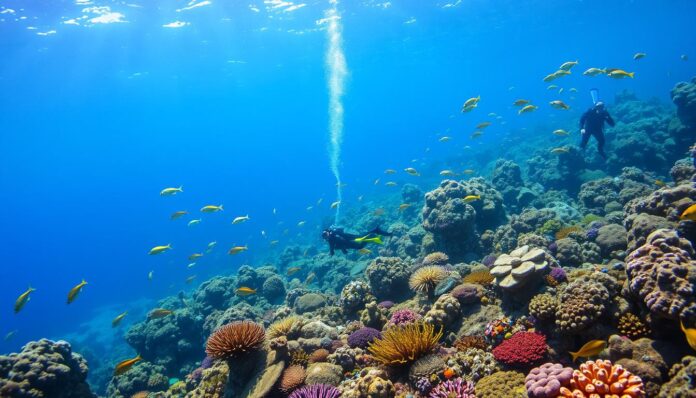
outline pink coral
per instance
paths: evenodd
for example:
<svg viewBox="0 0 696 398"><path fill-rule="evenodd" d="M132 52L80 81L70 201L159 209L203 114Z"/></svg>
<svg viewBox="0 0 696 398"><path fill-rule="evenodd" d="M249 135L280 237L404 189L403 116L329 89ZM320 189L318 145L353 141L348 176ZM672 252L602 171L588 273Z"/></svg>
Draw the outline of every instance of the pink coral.
<svg viewBox="0 0 696 398"><path fill-rule="evenodd" d="M460 378L449 380L441 383L430 392L429 397L432 398L475 398L474 384L469 381L465 381Z"/></svg>
<svg viewBox="0 0 696 398"><path fill-rule="evenodd" d="M493 350L493 354L496 360L509 366L517 366L521 367L533 365L543 359L546 355L547 351L546 338L544 335L534 332L518 332L508 339L504 341Z"/></svg>
<svg viewBox="0 0 696 398"><path fill-rule="evenodd" d="M526 377L525 383L529 398L553 398L558 397L561 387L568 387L573 374L573 369L569 367L564 367L560 364L547 363L536 368L532 369Z"/></svg>
<svg viewBox="0 0 696 398"><path fill-rule="evenodd" d="M409 309L401 309L394 312L391 317L388 323L389 326L397 326L416 321L421 318L419 314Z"/></svg>
<svg viewBox="0 0 696 398"><path fill-rule="evenodd" d="M579 370L575 370L571 379L569 388L561 387L559 397L578 398L587 398L607 396L626 398L641 398L645 397L644 386L642 380L637 376L626 370L620 365L612 365L611 361L605 360L598 360L596 361L589 361L581 365Z"/></svg>

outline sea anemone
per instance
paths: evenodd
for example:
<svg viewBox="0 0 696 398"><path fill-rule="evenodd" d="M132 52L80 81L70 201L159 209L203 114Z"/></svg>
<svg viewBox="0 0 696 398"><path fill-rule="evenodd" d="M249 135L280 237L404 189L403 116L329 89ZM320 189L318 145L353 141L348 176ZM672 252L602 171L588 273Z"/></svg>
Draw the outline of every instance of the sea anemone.
<svg viewBox="0 0 696 398"><path fill-rule="evenodd" d="M445 253L439 252L434 252L425 256L422 263L427 266L436 265L446 265L449 261L449 257Z"/></svg>
<svg viewBox="0 0 696 398"><path fill-rule="evenodd" d="M216 330L209 338L206 345L206 354L214 359L229 359L238 357L259 349L265 341L265 332L262 326L256 323L248 321L240 321L227 324Z"/></svg>
<svg viewBox="0 0 696 398"><path fill-rule="evenodd" d="M477 270L473 271L464 277L463 280L464 283L470 283L485 286L489 285L493 282L494 278L492 274L486 268L481 270Z"/></svg>
<svg viewBox="0 0 696 398"><path fill-rule="evenodd" d="M430 294L438 284L446 278L448 274L446 270L439 266L427 266L417 269L411 276L409 282L410 288L414 291L426 294Z"/></svg>
<svg viewBox="0 0 696 398"><path fill-rule="evenodd" d="M309 355L302 349L297 349L290 352L291 364L294 365L306 366L308 364L309 360Z"/></svg>
<svg viewBox="0 0 696 398"><path fill-rule="evenodd" d="M331 385L325 384L312 384L314 385L305 386L294 391L288 398L338 398L341 393L339 389Z"/></svg>
<svg viewBox="0 0 696 398"><path fill-rule="evenodd" d="M298 316L290 316L285 318L278 320L271 324L268 328L267 334L270 339L276 338L282 336L286 336L290 334L302 320L302 318Z"/></svg>
<svg viewBox="0 0 696 398"><path fill-rule="evenodd" d="M400 365L412 362L424 355L430 353L437 345L439 340L443 335L441 327L437 332L433 325L420 322L414 322L400 326L386 329L382 334L381 338L375 340L369 345L368 350L376 360L385 365Z"/></svg>
<svg viewBox="0 0 696 398"><path fill-rule="evenodd" d="M465 381L460 378L448 380L440 384L430 391L429 398L475 398L475 393L474 384L469 381Z"/></svg>
<svg viewBox="0 0 696 398"><path fill-rule="evenodd" d="M607 396L628 397L637 398L645 396L644 385L641 378L624 369L621 365L613 365L609 360L599 360L595 361L589 361L579 366L579 370L575 370L572 377L569 388L561 387L559 397L596 397Z"/></svg>
<svg viewBox="0 0 696 398"><path fill-rule="evenodd" d="M283 371L280 380L278 387L281 391L287 394L302 385L304 382L306 375L305 369L299 365L291 365Z"/></svg>
<svg viewBox="0 0 696 398"><path fill-rule="evenodd" d="M351 348L365 348L375 339L381 337L381 332L376 329L368 327L363 327L349 335L347 340L348 344Z"/></svg>

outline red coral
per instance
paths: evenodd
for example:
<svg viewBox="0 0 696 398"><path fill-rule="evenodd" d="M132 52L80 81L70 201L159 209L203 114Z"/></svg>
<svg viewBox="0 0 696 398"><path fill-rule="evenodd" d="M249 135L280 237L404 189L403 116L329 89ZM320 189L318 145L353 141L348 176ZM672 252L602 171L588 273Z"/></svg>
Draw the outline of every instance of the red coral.
<svg viewBox="0 0 696 398"><path fill-rule="evenodd" d="M493 349L493 354L496 360L509 366L525 367L533 365L543 359L547 353L546 336L535 332L518 332Z"/></svg>

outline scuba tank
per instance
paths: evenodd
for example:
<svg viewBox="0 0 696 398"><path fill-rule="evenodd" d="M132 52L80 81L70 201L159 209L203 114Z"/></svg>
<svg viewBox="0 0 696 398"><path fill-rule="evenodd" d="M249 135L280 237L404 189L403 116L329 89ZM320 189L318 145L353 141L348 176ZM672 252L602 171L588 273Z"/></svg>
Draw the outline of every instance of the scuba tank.
<svg viewBox="0 0 696 398"><path fill-rule="evenodd" d="M594 88L593 88L591 89L590 90L590 94L592 99L593 105L597 104L598 100L599 102L598 89Z"/></svg>

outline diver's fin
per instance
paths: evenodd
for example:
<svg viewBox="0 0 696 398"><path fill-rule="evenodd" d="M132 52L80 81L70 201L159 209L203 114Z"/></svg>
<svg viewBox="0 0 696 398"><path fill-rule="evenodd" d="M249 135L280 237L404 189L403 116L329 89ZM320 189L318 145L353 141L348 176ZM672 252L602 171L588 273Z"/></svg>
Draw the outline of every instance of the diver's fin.
<svg viewBox="0 0 696 398"><path fill-rule="evenodd" d="M381 236L374 236L370 237L370 235L366 235L366 236L359 238L357 238L353 241L360 243L366 242L368 243L383 244L383 241L381 240Z"/></svg>

